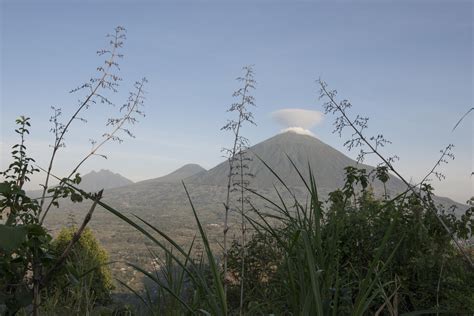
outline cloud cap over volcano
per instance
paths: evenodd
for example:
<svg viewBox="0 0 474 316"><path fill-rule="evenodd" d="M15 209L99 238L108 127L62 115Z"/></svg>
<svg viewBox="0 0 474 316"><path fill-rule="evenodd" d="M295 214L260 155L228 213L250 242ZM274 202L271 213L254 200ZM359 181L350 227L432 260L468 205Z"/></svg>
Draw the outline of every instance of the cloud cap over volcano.
<svg viewBox="0 0 474 316"><path fill-rule="evenodd" d="M292 131L305 134L314 135L310 130L312 128L317 125L321 122L323 118L323 114L319 111L313 110L309 110L294 108L287 108L285 109L277 110L271 114L272 118L279 124L282 125L283 129L282 131Z"/></svg>

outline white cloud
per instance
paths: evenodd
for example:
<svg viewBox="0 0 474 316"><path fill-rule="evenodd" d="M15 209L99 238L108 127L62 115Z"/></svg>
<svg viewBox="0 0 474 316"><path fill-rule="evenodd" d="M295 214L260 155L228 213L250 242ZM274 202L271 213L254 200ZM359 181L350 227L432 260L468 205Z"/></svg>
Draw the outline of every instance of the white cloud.
<svg viewBox="0 0 474 316"><path fill-rule="evenodd" d="M314 133L307 129L305 129L301 127L291 127L281 130L281 133L289 132L293 132L298 134L311 136L316 137L316 136Z"/></svg>
<svg viewBox="0 0 474 316"><path fill-rule="evenodd" d="M310 132L309 130L320 123L323 118L323 113L313 110L309 110L294 108L288 108L276 111L272 113L272 117L278 124L282 125L285 129L292 128L296 132L297 130L301 132L301 131L306 130L305 133Z"/></svg>

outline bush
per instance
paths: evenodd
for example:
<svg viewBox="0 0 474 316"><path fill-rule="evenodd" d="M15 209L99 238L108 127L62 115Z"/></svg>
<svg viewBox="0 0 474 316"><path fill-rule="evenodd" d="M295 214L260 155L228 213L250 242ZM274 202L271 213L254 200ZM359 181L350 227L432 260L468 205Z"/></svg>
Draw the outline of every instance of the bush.
<svg viewBox="0 0 474 316"><path fill-rule="evenodd" d="M110 293L113 288L111 272L107 264L109 259L106 251L102 248L90 229L86 228L83 232L79 240L73 247L60 276L53 280L51 286L48 287L49 296L53 296L59 294L60 298L70 300L71 305L82 305L87 304L89 307L97 302L106 303L110 301ZM63 252L73 237L74 233L78 230L75 226L62 229L57 237L53 242L53 247L58 256Z"/></svg>
<svg viewBox="0 0 474 316"><path fill-rule="evenodd" d="M305 286L310 288L311 270L308 259L314 257L319 283L320 295L324 313L335 312L339 314L351 313L356 309L358 297L364 288L364 278L373 284L371 294L375 298L368 300L366 312L373 315L380 308L401 312L428 310L452 313L466 313L474 311L474 272L465 259L454 246L449 235L440 224L434 213L422 205L418 198L410 195L395 204L374 198L370 190L364 190L356 199L348 198L340 191L332 192L326 208L315 207L316 203L309 208L279 213L282 219L278 227L259 228L246 246L245 294L247 311L258 305L260 312L295 313L305 305ZM454 233L462 239L470 239L473 220L472 215L474 208L469 208L460 219L452 213L441 210L439 215ZM230 300L238 298L238 292L241 246L235 242L229 253L229 267L236 279L230 291ZM432 203L430 189L426 187L425 197L428 202ZM318 213L321 217L321 226L310 217ZM472 248L465 247L473 258Z"/></svg>
<svg viewBox="0 0 474 316"><path fill-rule="evenodd" d="M266 301L270 307L275 293L275 286L279 285L277 272L277 268L280 266L283 256L281 248L271 235L264 233L256 233L245 245L245 258L244 273L245 277L244 288L244 292L247 297L248 305L258 304L263 305ZM242 267L241 245L238 241L234 240L230 249L228 262L229 268L229 273L232 277L233 282L229 282L229 287L228 298L230 307L236 310L239 308L241 267Z"/></svg>

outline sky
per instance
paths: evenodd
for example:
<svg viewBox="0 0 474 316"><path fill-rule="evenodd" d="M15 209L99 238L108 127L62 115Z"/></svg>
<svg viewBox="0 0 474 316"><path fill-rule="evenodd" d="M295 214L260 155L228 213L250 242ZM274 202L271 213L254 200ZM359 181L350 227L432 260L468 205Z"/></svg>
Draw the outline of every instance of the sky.
<svg viewBox="0 0 474 316"><path fill-rule="evenodd" d="M104 60L95 53L108 45L105 36L119 24L127 29L120 74L123 79L118 93L108 95L117 105L113 107L102 104L93 105L82 116L89 122L74 121L66 138L66 146L58 155L53 171L63 177L90 149L89 139L99 139L106 130L107 118L116 116L119 106L125 102L134 82L145 76L148 80L144 111L147 115L131 128L136 138L126 138L122 144L107 144L102 151L108 158L94 157L80 169L83 174L92 170L109 169L135 181L162 176L187 163L197 163L209 169L223 160L221 150L231 144L232 136L220 129L233 114L226 111L233 102L232 93L241 86L236 80L245 65L254 65L256 84L256 107L252 109L257 126L244 126L242 132L254 145L285 129L303 127L318 138L353 158L358 152L347 151L342 145L350 134L332 134L334 115L312 112L317 117L311 122L305 121L297 127L298 121L281 119L290 110L323 112L323 101L318 99L317 78L325 80L331 89L338 89L338 99L349 99L353 106L348 114L370 117L368 135L382 134L393 143L382 150L385 156L397 155L401 159L394 165L407 179L420 180L439 158L439 151L449 144L454 144L455 159L439 169L447 176L443 182L432 181L437 194L463 202L474 194L474 184L470 175L473 168L474 112L452 131L456 122L473 104L473 3L469 1L251 1L17 1L2 0L0 8L1 170L10 163L10 148L16 141L14 120L21 115L31 117L31 134L26 141L30 154L42 167L47 165L54 137L50 132L51 106L62 108L64 119L73 113L82 94L69 94L70 90L89 80ZM44 175L37 175L29 186L36 188ZM368 158L367 163L378 164L376 158Z"/></svg>

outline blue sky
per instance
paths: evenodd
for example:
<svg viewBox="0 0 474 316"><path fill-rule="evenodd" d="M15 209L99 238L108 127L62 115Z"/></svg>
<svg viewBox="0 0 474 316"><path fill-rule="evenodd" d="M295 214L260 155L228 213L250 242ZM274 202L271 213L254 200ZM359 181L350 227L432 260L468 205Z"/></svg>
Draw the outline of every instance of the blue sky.
<svg viewBox="0 0 474 316"><path fill-rule="evenodd" d="M125 101L134 81L144 76L148 78L145 118L133 128L136 139L128 139L121 145L111 144L102 151L110 158L90 160L83 168L82 173L95 169L108 168L136 181L163 175L187 163L198 163L209 169L222 160L220 149L230 143L231 137L219 130L229 116L226 110L232 102L232 92L239 86L235 79L244 65L255 64L257 87L255 94L257 107L254 111L257 126L244 128L244 134L255 144L279 132L283 128L273 120L271 113L284 108L296 108L323 111L315 80L320 77L354 105L351 114L369 116L370 134L382 133L394 143L385 150L386 155L397 154L401 158L397 165L406 178L420 179L438 158L440 149L450 143L454 143L456 159L442 169L448 178L443 183L433 182L438 193L463 202L473 194L473 183L469 175L473 167L473 114L454 132L450 131L458 118L473 105L473 4L469 1L341 1L334 3L312 1L196 1L192 2L110 1L5 1L1 2L1 168L8 164L9 147L16 141L13 122L18 115L26 115L32 118L32 133L28 145L39 164L46 165L52 139L49 129L50 106L62 107L65 115L73 111L79 95L69 94L69 90L88 80L102 60L94 53L106 45L105 35L117 25L127 27L127 34L120 74L124 78L119 93L111 97L119 105ZM88 138L98 138L105 130L104 123L117 109L97 106L84 115L90 122L85 125L76 121L66 141L68 146L58 157L55 173L62 174L89 149ZM346 153L342 145L344 140L331 133L333 116L325 116L320 124L311 129L321 140Z"/></svg>

